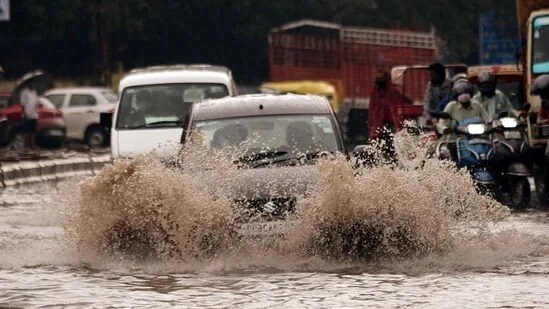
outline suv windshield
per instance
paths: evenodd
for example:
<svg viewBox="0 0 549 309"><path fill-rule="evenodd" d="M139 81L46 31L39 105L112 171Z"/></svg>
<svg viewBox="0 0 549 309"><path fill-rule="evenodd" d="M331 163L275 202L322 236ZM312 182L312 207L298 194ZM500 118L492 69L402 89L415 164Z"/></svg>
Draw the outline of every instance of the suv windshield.
<svg viewBox="0 0 549 309"><path fill-rule="evenodd" d="M169 127L180 127L189 110L192 103L211 98L221 98L229 95L227 87L222 84L191 83L181 84L147 85L127 88L123 91L118 112L116 127L124 129L146 128Z"/></svg>
<svg viewBox="0 0 549 309"><path fill-rule="evenodd" d="M219 149L239 157L246 156L250 159L254 157L263 158L270 158L282 155L293 154L308 154L322 151L335 152L339 150L335 126L328 115L274 115L270 116L249 117L200 121L195 123L192 130L199 133L207 146Z"/></svg>

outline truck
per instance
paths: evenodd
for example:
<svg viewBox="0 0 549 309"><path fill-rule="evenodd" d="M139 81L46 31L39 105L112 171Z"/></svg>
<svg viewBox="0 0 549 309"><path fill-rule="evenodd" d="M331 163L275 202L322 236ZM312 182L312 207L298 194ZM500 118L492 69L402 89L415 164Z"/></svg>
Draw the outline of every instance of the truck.
<svg viewBox="0 0 549 309"><path fill-rule="evenodd" d="M271 30L268 36L270 81L275 82L302 81L324 81L336 85L343 85L343 90L337 92L345 94L343 100L339 103L337 116L347 137L351 140L362 141L368 134L365 121L368 117L369 97L374 84L375 75L380 69L390 72L393 67L403 65L427 65L438 59L440 41L433 29L427 32L392 29L384 29L357 27L322 21L304 19L282 25ZM414 83L414 87L420 87L411 93L424 93L426 87L421 83Z"/></svg>
<svg viewBox="0 0 549 309"><path fill-rule="evenodd" d="M526 101L530 103L532 114L538 113L541 107L541 102L539 98L531 95L529 89L537 77L544 74L549 74L549 2L546 0L516 0L519 33L523 42L522 61L524 76L524 92L526 97ZM538 146L545 145L549 134L549 130L542 128L538 128L535 124L535 117L531 117L531 123L529 126L529 135L531 146Z"/></svg>
<svg viewBox="0 0 549 309"><path fill-rule="evenodd" d="M312 80L341 81L344 86L345 99L341 107L341 111L347 111L351 108L368 108L369 95L374 83L374 76L378 70L385 70L389 73L394 66L405 65L430 64L439 57L438 39L434 30L427 32L422 32L403 30L382 29L345 26L335 23L312 20L300 20L288 23L271 30L268 37L270 78L271 82L278 82L302 80Z"/></svg>
<svg viewBox="0 0 549 309"><path fill-rule="evenodd" d="M523 43L522 60L524 79L523 87L526 100L531 105L531 112L528 118L528 132L531 149L535 185L538 196L543 205L547 207L549 200L549 158L546 153L547 141L549 138L549 126L537 126L535 119L537 114L541 108L541 102L539 97L532 96L529 91L533 82L541 75L549 74L549 1L545 0L516 0L517 17L519 32Z"/></svg>

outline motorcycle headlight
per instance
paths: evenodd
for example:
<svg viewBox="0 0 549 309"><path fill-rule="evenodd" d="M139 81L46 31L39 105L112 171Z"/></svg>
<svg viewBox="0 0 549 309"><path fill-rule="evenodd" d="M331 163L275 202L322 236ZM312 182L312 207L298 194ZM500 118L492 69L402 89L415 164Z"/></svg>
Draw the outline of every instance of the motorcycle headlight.
<svg viewBox="0 0 549 309"><path fill-rule="evenodd" d="M478 135L483 134L486 130L486 126L483 124L470 124L468 125L467 126L467 132L472 135Z"/></svg>
<svg viewBox="0 0 549 309"><path fill-rule="evenodd" d="M514 128L518 126L518 120L515 118L510 117L500 118L501 125L505 128Z"/></svg>

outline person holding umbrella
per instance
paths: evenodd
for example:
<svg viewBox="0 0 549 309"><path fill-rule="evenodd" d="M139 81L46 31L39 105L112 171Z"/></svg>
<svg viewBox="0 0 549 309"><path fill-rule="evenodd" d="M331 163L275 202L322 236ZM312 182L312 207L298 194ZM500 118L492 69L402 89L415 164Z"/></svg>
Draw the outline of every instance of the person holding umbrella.
<svg viewBox="0 0 549 309"><path fill-rule="evenodd" d="M26 147L31 150L37 150L35 141L36 141L37 128L38 122L38 111L39 103L38 96L33 83L29 82L26 86L21 92L20 100L23 108L24 116L24 127Z"/></svg>

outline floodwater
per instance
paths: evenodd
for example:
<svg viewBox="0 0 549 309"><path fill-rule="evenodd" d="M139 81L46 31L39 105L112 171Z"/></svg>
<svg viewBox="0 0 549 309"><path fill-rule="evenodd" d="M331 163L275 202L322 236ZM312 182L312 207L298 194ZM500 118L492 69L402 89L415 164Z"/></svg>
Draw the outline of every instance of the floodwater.
<svg viewBox="0 0 549 309"><path fill-rule="evenodd" d="M416 239L422 239L421 248L429 248L429 252L403 257L391 248L365 259L345 258L345 253L325 245L315 248L314 232L323 231L316 222L324 221L322 215L351 221L330 208L335 193L325 190L304 203L309 205L303 224L318 225L312 231L301 225L299 235L273 248L265 245L269 240L248 240L235 249L204 256L184 246L179 246L184 258L161 256L137 259L100 250L104 244L96 239L108 216L117 215L105 209L107 201L96 196L101 187L101 180L79 194L79 183L91 183L82 179L4 189L0 200L0 308L62 307L83 308L132 308L195 307L230 308L304 307L323 308L357 307L392 308L549 308L547 285L549 281L549 213L533 210L472 224L448 220L438 224L432 224L441 214L433 207L432 212L405 203L416 203L413 196L392 201L383 193L387 188L375 188L374 183L392 177L391 181L406 187L406 175L385 171L364 175L364 183L371 181L369 193L380 196L376 203L386 202L394 207L407 206L413 215L404 219L415 227ZM326 166L324 178L338 172L337 179L345 179L344 169ZM459 225L460 236L449 239L444 230L453 228L452 224ZM93 217L97 224L73 214L75 208ZM379 216L378 220L397 229L397 223ZM194 195L189 202L206 201L207 196ZM133 190L131 194L138 194L139 187L121 187L116 190ZM349 203L344 210L360 216L360 212L352 208ZM337 192L345 194L346 187L336 187ZM397 217L405 214L394 211L390 216ZM482 203L487 201L472 198L471 202ZM183 226L186 219L175 217ZM364 200L364 196L358 193L357 200ZM87 208L94 205L99 208L94 211ZM390 258L393 251L400 258ZM357 190L361 183L357 182L353 191ZM131 183L142 183L146 178ZM397 194L409 194L397 190ZM421 196L420 188L415 191Z"/></svg>

